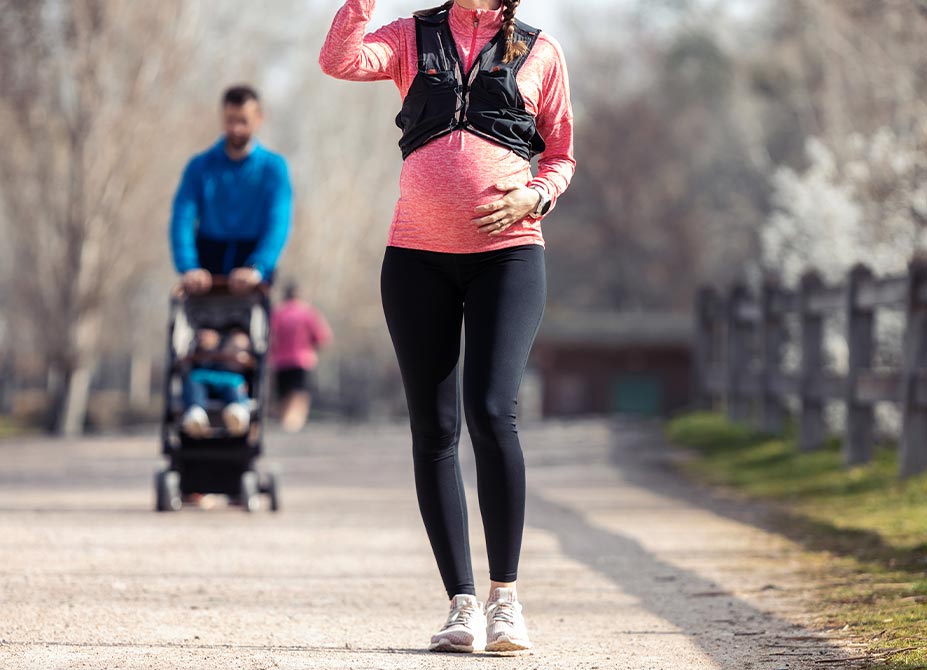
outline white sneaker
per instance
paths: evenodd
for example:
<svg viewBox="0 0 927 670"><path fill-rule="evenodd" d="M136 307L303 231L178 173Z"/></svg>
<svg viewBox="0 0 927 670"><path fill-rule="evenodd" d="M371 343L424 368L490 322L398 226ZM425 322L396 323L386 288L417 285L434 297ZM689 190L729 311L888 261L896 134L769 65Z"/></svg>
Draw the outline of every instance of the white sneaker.
<svg viewBox="0 0 927 670"><path fill-rule="evenodd" d="M452 599L449 614L446 622L440 631L431 638L430 651L468 653L476 651L482 651L485 647L486 621L482 608L482 604L478 602L475 596L467 594L459 594Z"/></svg>
<svg viewBox="0 0 927 670"><path fill-rule="evenodd" d="M250 410L244 403L233 403L228 405L223 409L222 416L224 424L231 435L238 436L244 435L248 431L250 424Z"/></svg>
<svg viewBox="0 0 927 670"><path fill-rule="evenodd" d="M200 438L208 433L210 426L208 415L202 407L195 405L191 405L187 410L183 416L181 424L183 432L194 438Z"/></svg>
<svg viewBox="0 0 927 670"><path fill-rule="evenodd" d="M497 588L493 593L492 598L486 605L487 630L485 651L518 651L530 649L532 645L529 640L525 622L522 613L522 605L518 602L515 588Z"/></svg>

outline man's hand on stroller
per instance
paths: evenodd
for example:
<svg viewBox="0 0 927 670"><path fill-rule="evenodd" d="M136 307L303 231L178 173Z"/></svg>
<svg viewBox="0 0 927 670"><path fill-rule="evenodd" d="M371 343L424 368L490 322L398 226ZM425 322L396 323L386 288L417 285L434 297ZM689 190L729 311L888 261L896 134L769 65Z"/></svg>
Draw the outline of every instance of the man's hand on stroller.
<svg viewBox="0 0 927 670"><path fill-rule="evenodd" d="M199 268L185 272L182 276L182 284L185 291L191 294L196 294L208 292L212 287L213 281L211 273L204 269Z"/></svg>
<svg viewBox="0 0 927 670"><path fill-rule="evenodd" d="M229 286L231 291L237 293L245 293L253 289L259 285L263 279L262 273L257 269L249 267L241 267L233 270L229 277Z"/></svg>

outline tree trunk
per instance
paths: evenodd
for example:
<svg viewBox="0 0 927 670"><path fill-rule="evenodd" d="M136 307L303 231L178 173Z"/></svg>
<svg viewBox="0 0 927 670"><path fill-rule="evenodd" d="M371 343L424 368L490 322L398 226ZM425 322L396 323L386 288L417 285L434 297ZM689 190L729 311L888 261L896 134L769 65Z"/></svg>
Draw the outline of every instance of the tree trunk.
<svg viewBox="0 0 927 670"><path fill-rule="evenodd" d="M143 410L150 406L151 401L152 359L147 355L135 353L131 356L129 394L129 405L134 410Z"/></svg>
<svg viewBox="0 0 927 670"><path fill-rule="evenodd" d="M64 437L77 437L82 435L89 404L90 391L93 369L92 365L86 363L80 364L66 375L64 396L55 432Z"/></svg>
<svg viewBox="0 0 927 670"><path fill-rule="evenodd" d="M58 412L54 428L57 434L68 437L73 437L82 434L90 399L90 386L95 367L102 319L102 314L96 309L88 309L74 317L68 325L68 332L65 341L68 354L65 358L68 362L63 371L61 403L57 406Z"/></svg>

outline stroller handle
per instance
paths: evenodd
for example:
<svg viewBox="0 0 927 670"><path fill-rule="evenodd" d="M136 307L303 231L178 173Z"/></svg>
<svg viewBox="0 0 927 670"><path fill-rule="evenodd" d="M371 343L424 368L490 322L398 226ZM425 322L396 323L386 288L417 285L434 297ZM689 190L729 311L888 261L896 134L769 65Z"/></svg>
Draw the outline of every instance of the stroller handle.
<svg viewBox="0 0 927 670"><path fill-rule="evenodd" d="M212 286L208 291L191 294L188 293L182 283L177 283L172 291L172 295L178 298L185 297L189 295L227 295L232 294L241 295L258 294L264 296L270 296L271 285L267 281L262 281L254 287L247 291L239 292L233 292L231 288L231 283L229 277L225 275L212 275Z"/></svg>

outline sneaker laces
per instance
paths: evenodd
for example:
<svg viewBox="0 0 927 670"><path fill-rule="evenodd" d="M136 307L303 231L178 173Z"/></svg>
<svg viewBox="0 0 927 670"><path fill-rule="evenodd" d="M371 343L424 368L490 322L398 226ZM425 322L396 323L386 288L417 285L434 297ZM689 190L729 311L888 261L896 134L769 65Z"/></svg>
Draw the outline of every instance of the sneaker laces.
<svg viewBox="0 0 927 670"><path fill-rule="evenodd" d="M452 612L442 630L444 630L456 625L469 626L471 620L478 610L472 605L468 605Z"/></svg>
<svg viewBox="0 0 927 670"><path fill-rule="evenodd" d="M515 624L516 608L514 603L510 602L500 601L490 605L489 614L493 623L502 622L514 626Z"/></svg>

